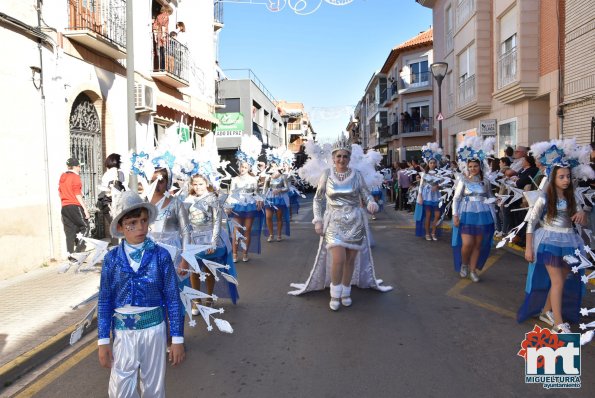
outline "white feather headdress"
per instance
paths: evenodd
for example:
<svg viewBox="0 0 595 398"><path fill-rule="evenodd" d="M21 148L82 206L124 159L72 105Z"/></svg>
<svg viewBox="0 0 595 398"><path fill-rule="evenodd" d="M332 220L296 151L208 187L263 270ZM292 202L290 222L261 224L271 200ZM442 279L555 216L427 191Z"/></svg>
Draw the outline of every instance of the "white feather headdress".
<svg viewBox="0 0 595 398"><path fill-rule="evenodd" d="M260 156L262 149L262 143L256 136L252 135L243 135L241 141L240 149L236 153L236 158L239 162L237 163L246 162L250 165L252 169L255 169L258 158Z"/></svg>
<svg viewBox="0 0 595 398"><path fill-rule="evenodd" d="M458 165L462 172L467 172L467 162L471 160L479 161L481 166L487 169L489 165L487 161L488 157L494 155L495 138L491 137L484 139L482 137L475 136L465 137L464 141L457 147L457 155Z"/></svg>
<svg viewBox="0 0 595 398"><path fill-rule="evenodd" d="M439 146L438 142L428 142L426 145L422 146L422 157L427 164L432 158L438 162L441 162L443 151Z"/></svg>

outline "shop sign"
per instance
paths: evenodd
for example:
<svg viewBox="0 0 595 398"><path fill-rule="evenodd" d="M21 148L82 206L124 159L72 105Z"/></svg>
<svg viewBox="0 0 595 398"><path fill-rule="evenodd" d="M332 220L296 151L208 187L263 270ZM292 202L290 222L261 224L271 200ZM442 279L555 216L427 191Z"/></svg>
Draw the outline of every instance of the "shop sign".
<svg viewBox="0 0 595 398"><path fill-rule="evenodd" d="M228 113L216 113L215 115L218 120L218 124L215 130L216 137L241 137L244 132L244 117L243 113L239 112L232 112Z"/></svg>
<svg viewBox="0 0 595 398"><path fill-rule="evenodd" d="M483 120L480 120L480 136L495 136L496 134L496 130L497 120L495 119L487 119Z"/></svg>

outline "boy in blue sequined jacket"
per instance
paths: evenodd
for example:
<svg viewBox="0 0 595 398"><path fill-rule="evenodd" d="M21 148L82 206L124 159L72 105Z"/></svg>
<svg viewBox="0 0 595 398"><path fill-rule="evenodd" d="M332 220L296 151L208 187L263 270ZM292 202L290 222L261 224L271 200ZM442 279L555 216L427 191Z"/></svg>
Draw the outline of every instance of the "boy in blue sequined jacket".
<svg viewBox="0 0 595 398"><path fill-rule="evenodd" d="M168 360L173 366L181 363L185 357L183 335L184 309L179 294L175 270L169 251L147 238L148 226L155 220L156 209L152 204L144 202L135 192L126 191L112 203L114 217L110 227L112 236L124 238L120 244L105 256L102 269L98 303L98 327L99 361L102 366L111 369L109 388L109 397L138 396L137 385L140 370L140 388L142 396L165 397L165 378L167 343L167 318L172 339ZM110 343L110 333L113 338L113 349Z"/></svg>

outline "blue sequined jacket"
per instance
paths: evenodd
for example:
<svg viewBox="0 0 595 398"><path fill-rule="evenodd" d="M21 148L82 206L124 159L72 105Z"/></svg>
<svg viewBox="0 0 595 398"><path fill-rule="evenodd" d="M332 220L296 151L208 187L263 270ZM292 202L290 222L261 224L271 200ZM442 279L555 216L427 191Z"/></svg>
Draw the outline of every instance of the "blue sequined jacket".
<svg viewBox="0 0 595 398"><path fill-rule="evenodd" d="M128 304L133 306L146 307L162 307L167 311L171 336L183 337L184 319L184 308L180 298L175 270L169 252L157 244L151 249L147 249L143 255L139 269L135 273L130 266L122 242L119 246L111 250L105 257L103 263L98 301L98 339L109 338L112 327L112 320L115 310Z"/></svg>

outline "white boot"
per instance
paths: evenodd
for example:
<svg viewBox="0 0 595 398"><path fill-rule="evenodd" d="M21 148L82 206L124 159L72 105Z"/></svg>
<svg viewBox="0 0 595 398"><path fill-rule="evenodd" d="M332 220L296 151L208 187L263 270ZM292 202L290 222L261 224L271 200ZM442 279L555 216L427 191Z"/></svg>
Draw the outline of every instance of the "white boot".
<svg viewBox="0 0 595 398"><path fill-rule="evenodd" d="M352 305L352 300L350 296L351 290L351 286L348 286L342 285L341 300L341 304L344 306L348 307Z"/></svg>
<svg viewBox="0 0 595 398"><path fill-rule="evenodd" d="M336 311L339 309L340 305L340 300L343 286L341 284L337 285L333 285L331 282L330 287L330 295L331 299L329 303L329 306L331 310Z"/></svg>

